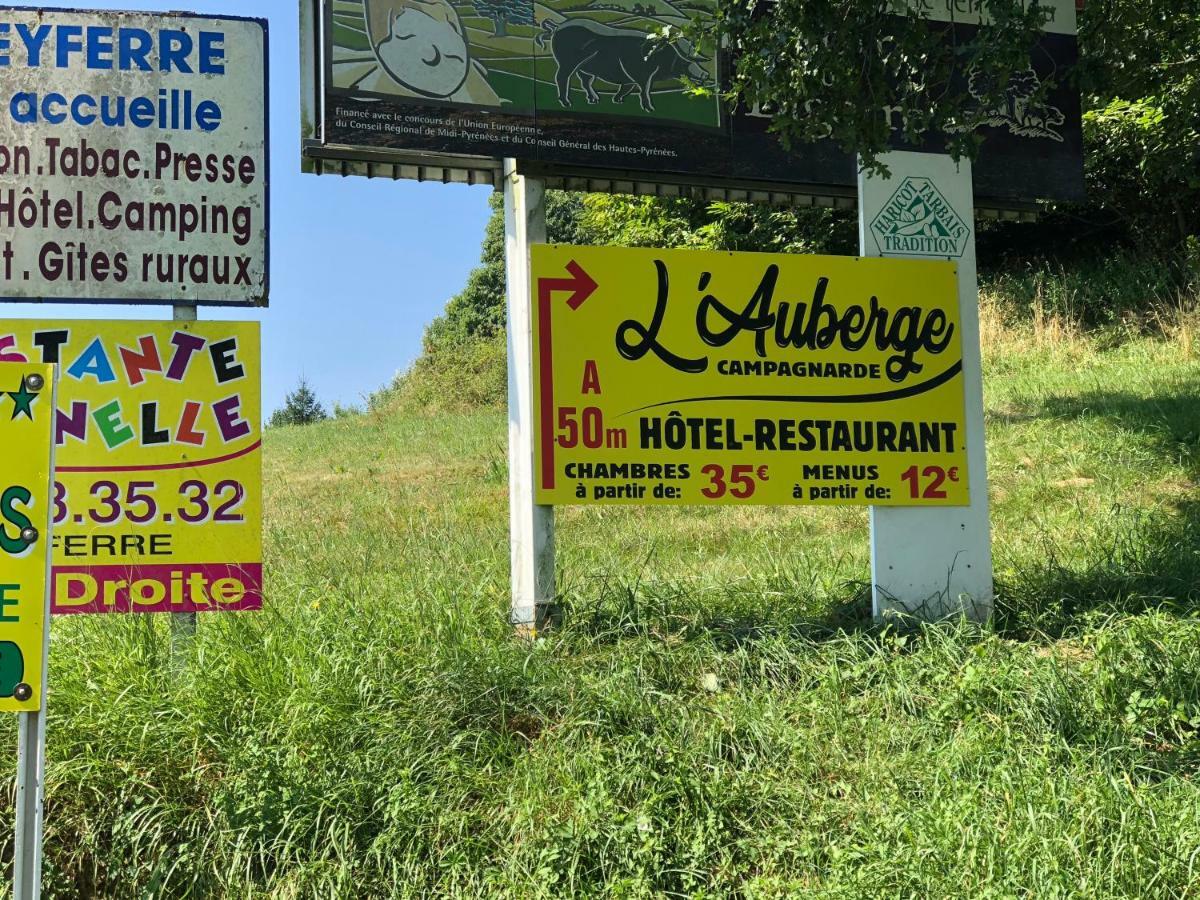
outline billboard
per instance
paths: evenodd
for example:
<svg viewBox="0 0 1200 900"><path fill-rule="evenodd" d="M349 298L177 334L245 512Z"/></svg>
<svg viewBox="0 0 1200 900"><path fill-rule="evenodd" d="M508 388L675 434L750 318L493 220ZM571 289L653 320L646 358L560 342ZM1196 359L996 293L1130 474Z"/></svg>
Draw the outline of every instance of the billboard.
<svg viewBox="0 0 1200 900"><path fill-rule="evenodd" d="M663 32L712 15L714 0L473 0L302 0L303 58L316 72L302 74L312 95L304 99L314 113L304 151L310 157L439 162L468 168L493 167L501 158L518 158L531 173L569 175L577 172L662 182L806 192L821 189L852 194L856 183L855 159L828 141L788 151L769 130L771 116L744 107L728 110L715 92L698 96L688 85L724 86L731 63L730 55L655 39ZM977 196L1000 204L1081 197L1083 181L1079 99L1062 79L1043 103L1023 102L1044 79L1061 76L1077 59L1074 0L1055 0L1050 23L1009 103L989 113L983 152L975 167ZM944 0L927 4L931 20L946 23L947 39L967 43L979 28L966 3ZM936 140L923 150L942 151Z"/></svg>
<svg viewBox="0 0 1200 900"><path fill-rule="evenodd" d="M0 299L71 302L266 305L269 291L269 181L266 20L193 15L0 7L0 284Z"/></svg>
<svg viewBox="0 0 1200 900"><path fill-rule="evenodd" d="M32 712L41 709L44 691L46 634L49 623L47 603L47 546L51 489L53 406L53 366L7 363L0 363L0 712Z"/></svg>
<svg viewBox="0 0 1200 900"><path fill-rule="evenodd" d="M53 613L188 612L258 609L262 606L260 352L258 322L65 321L5 320L0 321L0 360L58 363L60 375L55 423L56 475L53 497Z"/></svg>
<svg viewBox="0 0 1200 900"><path fill-rule="evenodd" d="M955 262L704 251L534 245L532 249L536 495L538 504L705 504L947 506L968 504L961 338Z"/></svg>

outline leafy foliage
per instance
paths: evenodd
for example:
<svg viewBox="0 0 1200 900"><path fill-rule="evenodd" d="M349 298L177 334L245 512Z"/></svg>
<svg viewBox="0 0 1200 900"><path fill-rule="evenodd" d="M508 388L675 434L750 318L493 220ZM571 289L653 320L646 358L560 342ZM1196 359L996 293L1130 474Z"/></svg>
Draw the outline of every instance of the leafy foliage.
<svg viewBox="0 0 1200 900"><path fill-rule="evenodd" d="M666 199L620 195L588 195L583 202L580 229L590 243L628 246L677 247L740 251L853 254L856 250L857 237L852 216L848 211L825 208L780 209L757 204L734 202L711 202L683 199Z"/></svg>
<svg viewBox="0 0 1200 900"><path fill-rule="evenodd" d="M1200 280L1196 239L1200 231L1200 3L1141 3L1136 0L1090 0L1080 17L1080 39L1082 50L1081 83L1086 91L1085 135L1091 203L1081 211L1088 221L1115 224L1119 234L1142 251L1165 257L1181 283Z"/></svg>
<svg viewBox="0 0 1200 900"><path fill-rule="evenodd" d="M976 130L991 110L1011 102L1014 86L1023 77L1049 11L1046 7L1017 0L979 0L987 21L969 42L949 40L950 24L929 21L922 4L880 0L837 0L815 3L804 0L730 0L718 5L714 27L733 51L734 69L729 92L735 101L772 114L772 127L788 145L831 139L848 152L859 154L867 168L883 171L876 158L890 147L893 125L898 125L907 140L916 143L941 134L952 156L975 156L981 139ZM983 93L973 97L956 73L971 73L974 87Z"/></svg>
<svg viewBox="0 0 1200 900"><path fill-rule="evenodd" d="M292 425L307 425L327 419L328 414L305 379L301 377L296 389L286 395L284 405L273 412L269 420L269 425L273 427Z"/></svg>
<svg viewBox="0 0 1200 900"><path fill-rule="evenodd" d="M1115 99L1085 115L1085 136L1091 147L1088 169L1089 181L1099 206L1122 226L1141 250L1157 254L1169 254L1185 246L1189 237L1200 232L1200 132L1196 118L1186 122L1174 121L1157 97L1132 100Z"/></svg>
<svg viewBox="0 0 1200 900"><path fill-rule="evenodd" d="M938 38L944 26L924 20L916 3L899 4L882 0L836 0L832 2L733 0L719 7L718 26L735 52L736 66L731 94L739 102L769 111L780 137L795 144L828 137L869 163L888 146L891 124L901 124L908 139L947 133L946 147L953 155L972 155L980 140L971 130L1000 107L1019 119L1021 110L1037 103L1048 83L1037 87L1026 65L1045 9L1011 0L983 3L990 21L967 46ZM1092 242L1094 257L1115 243L1166 261L1179 288L1199 280L1200 184L1200 3L1146 3L1139 0L1090 0L1078 16L1081 65L1072 75L1084 93L1089 202L1051 207L1040 232L1043 255L1056 256L1080 234ZM955 67L970 74L966 86L949 77ZM967 87L984 96L976 104Z"/></svg>
<svg viewBox="0 0 1200 900"><path fill-rule="evenodd" d="M424 351L428 356L476 338L490 338L503 331L505 326L505 262L503 196L498 191L488 199L493 212L486 225L479 266L471 271L464 289L447 303L444 314L433 321L424 336ZM546 222L548 241L556 243L580 243L578 222L582 201L578 195L553 191L546 194Z"/></svg>
<svg viewBox="0 0 1200 900"><path fill-rule="evenodd" d="M1173 3L1147 3L1136 0L1087 0L1079 16L1079 35L1083 51L1080 70L1080 83L1085 92L1102 100L1123 97L1127 99L1161 96L1178 112L1200 108L1200 6L1190 0Z"/></svg>

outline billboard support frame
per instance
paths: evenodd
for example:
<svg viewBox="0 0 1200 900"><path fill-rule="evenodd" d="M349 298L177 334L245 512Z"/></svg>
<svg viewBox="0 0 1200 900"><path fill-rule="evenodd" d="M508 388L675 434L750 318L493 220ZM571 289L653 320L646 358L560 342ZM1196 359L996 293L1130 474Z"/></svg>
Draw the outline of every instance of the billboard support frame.
<svg viewBox="0 0 1200 900"><path fill-rule="evenodd" d="M533 337L530 244L546 242L545 197L543 180L519 174L515 160L506 159L503 180L505 233L507 328L511 594L511 623L521 636L535 637L551 623L555 594L555 526L554 507L535 503L535 410L533 392Z"/></svg>

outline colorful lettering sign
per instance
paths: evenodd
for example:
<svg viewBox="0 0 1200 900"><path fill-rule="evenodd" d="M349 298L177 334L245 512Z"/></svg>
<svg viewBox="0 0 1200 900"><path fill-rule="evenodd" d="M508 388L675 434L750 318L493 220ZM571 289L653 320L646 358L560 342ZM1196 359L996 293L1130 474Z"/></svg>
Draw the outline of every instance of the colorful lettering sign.
<svg viewBox="0 0 1200 900"><path fill-rule="evenodd" d="M44 694L46 633L48 626L48 558L52 462L53 394L53 366L0 362L0 712L33 712L41 709Z"/></svg>
<svg viewBox="0 0 1200 900"><path fill-rule="evenodd" d="M305 155L326 170L346 174L348 159L377 165L356 168L377 176L429 178L425 166L461 168L488 179L503 158L519 159L523 171L597 189L632 192L639 183L781 192L853 194L857 177L855 158L832 141L786 148L773 130L770 110L721 102L721 89L730 84L734 53L661 37L714 17L716 0L587 3L571 0L305 0L301 3ZM999 206L1040 198L1070 200L1083 198L1082 126L1078 90L1066 76L1078 58L1075 0L1041 2L1049 17L1042 39L1010 86L1012 101L986 111L982 150L974 168L976 196ZM980 6L967 0L912 0L942 40L962 46L979 39ZM918 148L905 144L899 111L880 108L878 117L905 148L941 152L945 143L935 139ZM986 101L969 72L959 72L949 88L980 105ZM772 4L760 4L755 10L770 16Z"/></svg>
<svg viewBox="0 0 1200 900"><path fill-rule="evenodd" d="M537 245L532 250L538 503L963 505L968 503L961 346L955 264L943 261Z"/></svg>
<svg viewBox="0 0 1200 900"><path fill-rule="evenodd" d="M0 298L64 301L240 305L266 305L268 294L267 28L264 20L158 13L65 10L0 6L0 286Z"/></svg>
<svg viewBox="0 0 1200 900"><path fill-rule="evenodd" d="M53 505L53 611L57 613L190 612L261 608L261 441L259 324L248 322L56 321L0 320L0 360L58 363L60 372L55 430L57 469Z"/></svg>

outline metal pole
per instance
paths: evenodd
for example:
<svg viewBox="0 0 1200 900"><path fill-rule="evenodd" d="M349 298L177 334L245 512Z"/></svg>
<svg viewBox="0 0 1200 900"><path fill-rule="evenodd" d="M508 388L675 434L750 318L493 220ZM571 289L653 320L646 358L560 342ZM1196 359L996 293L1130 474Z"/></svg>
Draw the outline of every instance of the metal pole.
<svg viewBox="0 0 1200 900"><path fill-rule="evenodd" d="M529 245L546 241L544 194L543 180L517 174L515 160L506 159L503 171L507 284L507 328L511 570L511 622L520 634L534 637L549 624L555 595L554 507L535 504L534 408L532 390L533 357L531 276L529 266Z"/></svg>
<svg viewBox="0 0 1200 900"><path fill-rule="evenodd" d="M40 711L19 714L17 789L16 802L17 816L14 853L14 900L39 900L41 893L41 874L44 786L45 746L45 700Z"/></svg>
<svg viewBox="0 0 1200 900"><path fill-rule="evenodd" d="M950 227L961 235L952 255L941 256L957 264L968 471L969 506L961 507L870 507L873 608L878 619L892 610L927 620L960 615L976 621L987 621L993 610L993 572L991 551L976 264L972 168L969 159L956 163L948 155L894 151L880 157L891 173L886 179L859 173L860 251L864 256L935 258L925 254L889 251L875 224L903 187L906 193L898 202L927 193L938 215L946 217Z"/></svg>
<svg viewBox="0 0 1200 900"><path fill-rule="evenodd" d="M197 630L197 615L194 611L170 614L171 646L172 664L177 670L185 666L186 657ZM195 322L198 318L198 310L197 306L174 305L173 310L173 322Z"/></svg>
<svg viewBox="0 0 1200 900"><path fill-rule="evenodd" d="M16 818L14 840L13 884L15 900L40 900L41 891L45 761L49 638L51 617L52 565L51 553L53 520L52 504L47 504L45 526L42 531L44 546L45 572L41 700L40 707L37 711L18 714L18 765L15 804ZM51 439L47 497L51 496L55 475L55 444ZM44 387L50 395L49 409L57 409L57 366L51 384Z"/></svg>

